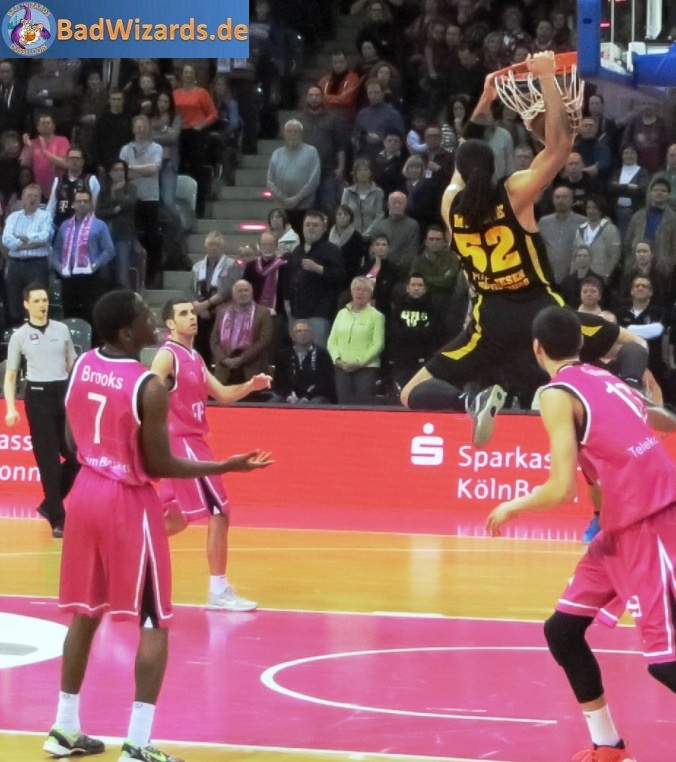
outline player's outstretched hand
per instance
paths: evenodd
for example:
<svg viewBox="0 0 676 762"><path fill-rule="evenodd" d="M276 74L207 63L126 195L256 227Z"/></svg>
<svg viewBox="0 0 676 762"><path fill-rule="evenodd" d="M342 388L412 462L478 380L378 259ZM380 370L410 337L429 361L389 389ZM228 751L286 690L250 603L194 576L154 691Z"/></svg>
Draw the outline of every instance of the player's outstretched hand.
<svg viewBox="0 0 676 762"><path fill-rule="evenodd" d="M550 76L554 76L556 72L556 60L553 51L549 50L536 53L527 58L526 61L529 71L535 76L539 78Z"/></svg>
<svg viewBox="0 0 676 762"><path fill-rule="evenodd" d="M260 373L253 376L250 380L251 387L252 391L256 391L270 388L272 381L272 377L264 373Z"/></svg>
<svg viewBox="0 0 676 762"><path fill-rule="evenodd" d="M510 503L502 503L495 508L489 515L486 522L486 529L491 536L501 536L500 527L512 518L512 509Z"/></svg>
<svg viewBox="0 0 676 762"><path fill-rule="evenodd" d="M271 458L271 453L255 450L248 453L239 455L232 456L224 462L224 471L234 471L245 472L266 467L275 463Z"/></svg>

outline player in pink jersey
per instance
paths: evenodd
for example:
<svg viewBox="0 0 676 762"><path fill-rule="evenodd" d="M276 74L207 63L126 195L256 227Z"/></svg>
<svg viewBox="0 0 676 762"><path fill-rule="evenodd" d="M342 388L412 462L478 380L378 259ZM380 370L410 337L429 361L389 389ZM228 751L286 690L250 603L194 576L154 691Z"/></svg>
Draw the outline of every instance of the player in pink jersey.
<svg viewBox="0 0 676 762"><path fill-rule="evenodd" d="M112 291L100 299L93 311L97 330L105 343L103 347L83 354L74 366L66 401L67 415L81 467L68 501L61 568L59 606L74 614L64 644L58 714L43 749L56 757L104 752L103 743L82 733L79 716L79 698L95 633L106 610L113 618L137 620L141 628L135 663L136 690L129 728L119 759L146 762L182 762L152 746L150 736L154 712L168 657L167 630L172 614L169 552L162 506L150 481L160 477L192 479L232 471L247 471L271 465L269 453L254 451L218 462L197 462L172 456L167 428L168 394L163 384L137 361L143 347L154 343L154 318L148 306L132 291Z"/></svg>
<svg viewBox="0 0 676 762"><path fill-rule="evenodd" d="M607 621L626 608L635 616L650 674L676 693L676 466L648 424L667 430L676 430L676 419L665 417L665 410L646 408L640 394L603 369L579 363L580 323L577 314L567 308L549 307L538 314L533 323L534 349L539 366L553 379L541 395L541 414L550 440L551 466L549 480L532 494L498 505L487 518L487 530L497 536L502 525L524 511L547 510L571 501L576 495L576 470L578 462L591 482L603 484L602 530L591 543L546 625L545 634L553 657L564 670L588 725L594 748L575 757L582 762L635 762L614 726L605 698L599 665L586 640L586 631L596 616Z"/></svg>
<svg viewBox="0 0 676 762"><path fill-rule="evenodd" d="M200 354L194 349L193 344L198 328L198 320L192 302L173 300L164 305L162 316L171 333L154 358L151 369L165 384L169 390L170 409L168 422L173 455L197 460L211 460L213 456L205 438L208 431L206 416L206 405L209 395L222 404L234 403L251 392L271 387L271 378L264 374L255 375L247 383L224 386L208 370ZM207 558L210 574L210 587L206 607L211 610L248 611L255 609L258 604L235 594L226 577L228 546L229 504L220 475L189 480L164 479L160 484L160 497L165 509L169 535L184 529L187 523L208 517L207 546Z"/></svg>

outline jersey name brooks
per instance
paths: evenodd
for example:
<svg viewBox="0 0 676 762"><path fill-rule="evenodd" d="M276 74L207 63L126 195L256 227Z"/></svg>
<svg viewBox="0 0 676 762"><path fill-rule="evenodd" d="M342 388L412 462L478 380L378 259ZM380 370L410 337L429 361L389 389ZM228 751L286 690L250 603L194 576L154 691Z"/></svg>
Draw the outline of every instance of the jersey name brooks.
<svg viewBox="0 0 676 762"><path fill-rule="evenodd" d="M643 401L633 390L619 379L606 371L590 365L576 365L563 367L552 381L551 386L567 390L580 400L585 410L585 427L581 436L579 456L580 466L590 479L599 481L602 487L603 499L600 523L605 531L622 529L655 513L676 501L676 468L654 431L647 425Z"/></svg>
<svg viewBox="0 0 676 762"><path fill-rule="evenodd" d="M461 264L472 286L480 293L488 294L498 292L518 296L533 289L547 287L553 282L546 253L546 247L539 233L530 233L522 227L512 209L509 197L503 182L498 189L498 201L492 218L478 229L470 229L462 216L455 211L461 191L452 203L449 221L452 234L453 248L459 256Z"/></svg>
<svg viewBox="0 0 676 762"><path fill-rule="evenodd" d="M74 366L66 398L66 408L68 420L78 451L78 459L82 465L109 479L136 486L148 483L151 479L145 472L141 455L139 431L140 423L138 396L143 381L151 375L143 365L130 358L108 358L95 349L82 354Z"/></svg>
<svg viewBox="0 0 676 762"><path fill-rule="evenodd" d="M161 347L172 353L174 360L174 385L170 393L169 432L174 436L207 435L208 425L206 417L206 402L208 397L207 374L206 367L200 353L189 349L174 341L168 341Z"/></svg>

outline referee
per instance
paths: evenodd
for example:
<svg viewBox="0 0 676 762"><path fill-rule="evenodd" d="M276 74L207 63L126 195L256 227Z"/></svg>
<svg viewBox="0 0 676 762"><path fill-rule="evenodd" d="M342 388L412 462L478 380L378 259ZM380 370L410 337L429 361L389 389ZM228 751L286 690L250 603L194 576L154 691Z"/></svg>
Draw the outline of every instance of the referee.
<svg viewBox="0 0 676 762"><path fill-rule="evenodd" d="M6 404L5 422L10 428L18 423L19 417L15 404L16 394L16 381L22 358L26 359L28 380L25 397L25 409L31 435L33 451L42 482L44 499L36 510L51 524L53 538L63 538L65 514L63 500L69 491L79 468L75 454L68 444L66 437L65 397L69 372L76 358L76 354L68 327L62 323L48 319L49 300L45 286L34 281L23 290L24 306L28 313L28 321L11 335L9 344L4 389Z"/></svg>

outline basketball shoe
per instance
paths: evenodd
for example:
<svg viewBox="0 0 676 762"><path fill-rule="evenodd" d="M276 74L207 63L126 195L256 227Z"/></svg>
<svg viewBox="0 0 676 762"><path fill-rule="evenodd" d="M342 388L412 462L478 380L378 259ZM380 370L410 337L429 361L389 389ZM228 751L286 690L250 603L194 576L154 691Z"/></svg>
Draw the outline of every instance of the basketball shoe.
<svg viewBox="0 0 676 762"><path fill-rule="evenodd" d="M572 762L638 762L629 752L622 742L622 748L606 746L595 746L594 749L581 751L572 758Z"/></svg>
<svg viewBox="0 0 676 762"><path fill-rule="evenodd" d="M118 762L129 762L131 759L139 762L184 762L184 760L170 755L157 749L150 744L144 747L134 745L128 741L123 744Z"/></svg>
<svg viewBox="0 0 676 762"><path fill-rule="evenodd" d="M207 610L220 610L240 612L252 611L259 605L255 602L241 597L235 594L234 590L230 586L221 594L209 594L206 606Z"/></svg>
<svg viewBox="0 0 676 762"><path fill-rule="evenodd" d="M105 750L105 746L103 742L80 733L68 733L55 727L52 727L43 746L43 750L55 757L65 757L73 755L90 755L103 753Z"/></svg>
<svg viewBox="0 0 676 762"><path fill-rule="evenodd" d="M507 396L503 388L497 384L480 391L473 399L467 401L467 411L473 423L472 442L474 446L478 448L486 446L492 437L495 426L495 417L505 404Z"/></svg>

